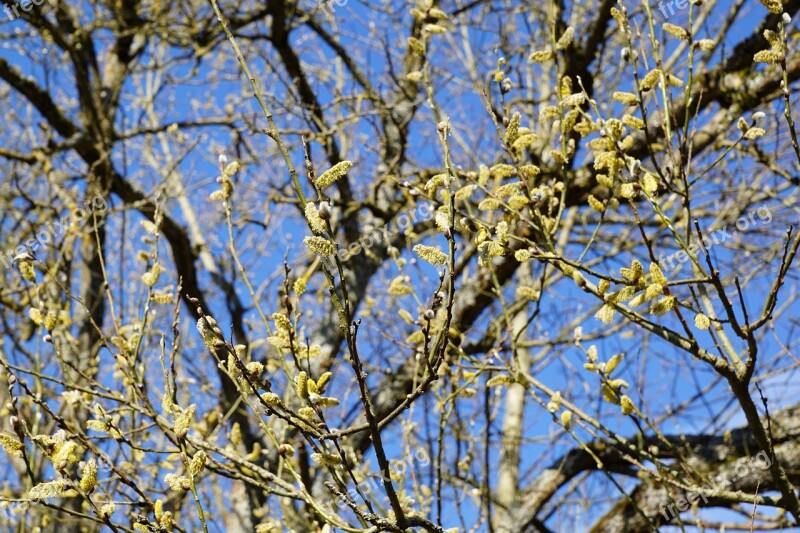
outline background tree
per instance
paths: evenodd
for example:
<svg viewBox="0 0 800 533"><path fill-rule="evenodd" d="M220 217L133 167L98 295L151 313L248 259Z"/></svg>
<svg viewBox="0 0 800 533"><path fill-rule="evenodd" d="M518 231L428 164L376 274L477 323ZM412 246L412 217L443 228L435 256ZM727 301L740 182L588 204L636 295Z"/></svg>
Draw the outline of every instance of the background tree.
<svg viewBox="0 0 800 533"><path fill-rule="evenodd" d="M2 386L2 522L9 531L407 531L517 531L789 528L800 520L796 332L798 148L793 109L800 66L793 20L800 2L541 2L217 2L118 1L12 5L1 28L0 95L6 111L2 160Z"/></svg>

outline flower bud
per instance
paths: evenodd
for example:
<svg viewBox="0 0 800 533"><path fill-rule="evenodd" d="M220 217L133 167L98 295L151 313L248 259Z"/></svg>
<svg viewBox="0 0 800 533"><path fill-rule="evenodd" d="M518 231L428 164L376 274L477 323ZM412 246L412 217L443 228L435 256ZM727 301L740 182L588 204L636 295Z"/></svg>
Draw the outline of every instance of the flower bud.
<svg viewBox="0 0 800 533"><path fill-rule="evenodd" d="M318 213L319 217L323 220L330 220L331 216L331 208L329 202L321 202L318 209Z"/></svg>
<svg viewBox="0 0 800 533"><path fill-rule="evenodd" d="M281 455L289 456L293 456L295 452L295 450L293 446L289 444L283 444L279 445L278 450Z"/></svg>

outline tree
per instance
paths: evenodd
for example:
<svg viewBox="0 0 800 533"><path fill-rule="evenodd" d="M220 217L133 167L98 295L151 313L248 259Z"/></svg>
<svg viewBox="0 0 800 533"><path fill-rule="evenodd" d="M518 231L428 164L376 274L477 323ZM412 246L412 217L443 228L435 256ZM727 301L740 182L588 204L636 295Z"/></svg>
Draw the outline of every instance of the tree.
<svg viewBox="0 0 800 533"><path fill-rule="evenodd" d="M517 531L789 528L799 522L800 414L794 393L798 234L796 230L800 153L794 121L800 63L792 21L800 2L627 2L332 2L144 2L17 3L6 12L0 70L5 108L2 201L2 448L9 465L3 474L1 520L13 531Z"/></svg>

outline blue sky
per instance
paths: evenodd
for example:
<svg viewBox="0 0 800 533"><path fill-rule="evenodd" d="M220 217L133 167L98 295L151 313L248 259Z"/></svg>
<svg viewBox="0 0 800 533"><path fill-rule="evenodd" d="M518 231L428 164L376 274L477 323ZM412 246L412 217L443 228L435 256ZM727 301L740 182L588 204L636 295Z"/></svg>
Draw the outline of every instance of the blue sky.
<svg viewBox="0 0 800 533"><path fill-rule="evenodd" d="M642 390L630 393L636 401L659 408L678 405L716 378L706 366L658 342L643 343L641 331L631 327L598 343L601 360L623 351L627 354L618 374ZM221 115L229 101L247 91L232 53L219 65L204 63L196 74L200 79L220 71L230 76L205 86L171 84L157 102L161 123ZM207 215L203 202L217 186L217 148L226 148L231 159L234 142L228 130L221 128L200 128L185 132L199 141L179 167L197 211ZM365 3L349 0L346 5L336 8L333 29L375 73L387 69L383 52L362 50L363 38L382 34L381 27L404 8L405 3L383 3L396 11L387 14ZM287 245L291 253L302 253L303 226L284 207L273 221L278 230L255 234L257 239L271 239L265 244L253 244L251 234L241 235L242 259L251 266L253 278L266 279L281 266ZM462 84L466 74L462 65L447 64L446 48L432 58L437 70L438 102L456 130L469 131L471 119L486 120L481 95L450 84ZM56 50L36 37L25 37L23 49L12 50L13 39L0 43L0 56L62 97L73 97L69 70L45 68L44 63L58 60ZM691 409L668 420L663 431L691 433L741 426L744 417L727 403L730 393L724 383L719 383L707 393L707 402L692 404ZM540 437L559 430L550 415L532 401L526 413L526 443L523 454L522 471L555 459L577 444L567 436L560 437L555 445ZM597 303L570 285L561 284L543 296L543 318L533 324L528 336L533 339L542 338L566 325L575 313L587 311ZM761 264L757 258L741 258L729 246L740 242L735 239L710 250L715 259L747 276L760 269L744 296L752 317L757 314L770 281L775 263ZM578 348L566 348L555 358L533 368L531 373L555 389L575 391L576 380L592 383L595 378L582 368L585 358ZM346 126L350 141L346 157L357 162L353 175L366 186L375 174L378 161L369 140L374 133L368 121ZM429 142L433 120L424 105L412 130L412 162L419 167L437 165L442 158L437 143ZM762 225L759 218L737 238L742 240L779 239L786 225L798 222L795 210L770 205L771 222ZM287 170L278 163L247 166L237 180L237 191L257 191L263 182L288 183ZM799 399L794 370L766 379L761 389L770 397L770 408L793 404ZM786 322L762 343L759 373L790 365L775 339L792 338L794 325ZM571 399L608 421L611 429L625 435L634 435L634 424L611 414L619 408L600 402L596 389ZM489 74L497 59L492 26L503 22L488 18L486 31L468 31L468 40L481 55L482 78ZM121 144L113 156L116 164L138 178L140 187L150 190L160 181L159 175L135 154L122 152ZM731 43L748 34L754 17L764 15L761 6L752 1L731 32ZM117 123L121 130L145 121L138 100L126 99ZM335 55L322 44L303 47L302 58L310 64L322 64ZM575 506L562 511L583 528L605 510L601 505L579 515ZM471 152L455 149L454 158L462 166L474 168L482 153L480 144ZM213 253L224 253L227 237L223 225L202 228L218 247ZM12 128L7 137L7 147L28 147L32 141L19 128ZM286 76L271 74L261 81L278 100ZM629 255L605 260L611 269L629 265L632 257L646 258L642 249L634 249ZM436 425L437 419L426 398L425 408L414 410L414 421ZM282 114L276 109L277 122L284 128L298 128L303 124L297 115ZM364 334L365 349L390 350L374 331ZM329 80L312 79L315 88L325 103L333 97ZM403 441L398 425L388 450L395 458L403 457ZM17 20L0 24L0 31L19 34L27 29L25 21ZM276 62L267 50L263 57L247 56L252 68L263 73L266 61ZM243 100L235 113L256 116L260 113L254 100ZM256 132L250 141L255 149L271 150L271 141ZM265 286L263 301L270 303L281 278L272 278ZM445 527L459 524L454 504L445 505ZM234 203L237 210L264 214L265 204ZM174 73L177 78L192 73L193 61L177 62ZM466 497L464 515L468 525L480 510ZM605 327L591 317L583 327L586 335ZM221 301L212 298L214 315L227 316ZM607 488L594 477L587 484L587 490L601 491ZM677 11L668 21L679 25L686 21L686 12ZM303 46L307 29L296 30L292 41ZM418 284L434 273L421 267L415 273ZM472 428L478 435L485 431L485 419L477 418ZM787 295L797 289L794 272L784 290ZM173 202L169 204L171 217L186 222ZM143 270L143 264L130 261L135 280ZM736 163L745 181L749 162ZM302 154L297 149L293 153L295 164L301 169ZM785 316L798 316L797 304L792 304ZM135 228L139 218L134 214L127 219L130 228ZM390 45L402 40L400 35L388 35ZM447 443L446 457L455 455L455 447ZM717 191L701 188L698 194L717 195ZM60 162L69 168L75 162L64 156ZM381 275L390 278L399 272L391 268ZM203 286L213 287L208 275L203 275ZM100 49L109 44L99 35L97 41ZM241 299L248 301L249 296L239 284ZM112 221L112 231L119 231L119 218ZM142 57L143 64L153 62L155 55ZM25 119L11 109L9 113L22 123ZM523 33L515 44L522 46L527 40ZM477 473L481 464L475 459L472 473ZM708 20L708 31L714 31L715 20ZM493 145L494 139L480 140L484 146ZM317 145L318 165L325 167ZM163 52L168 57L178 52L169 49ZM213 377L213 365L203 367ZM426 469L419 464L419 475L426 475ZM577 246L568 250L576 255L581 250ZM601 254L601 250L593 250L588 258ZM162 242L161 254L168 255L168 250ZM67 113L76 118L76 110L68 108ZM495 466L499 453L489 457ZM493 425L493 441L500 439ZM729 4L719 1L720 11ZM253 336L264 335L253 328Z"/></svg>

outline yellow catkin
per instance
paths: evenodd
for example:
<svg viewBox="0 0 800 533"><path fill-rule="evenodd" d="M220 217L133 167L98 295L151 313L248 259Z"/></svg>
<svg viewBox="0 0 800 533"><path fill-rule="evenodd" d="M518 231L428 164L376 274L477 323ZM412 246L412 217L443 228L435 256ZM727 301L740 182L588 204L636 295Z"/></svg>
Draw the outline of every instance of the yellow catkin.
<svg viewBox="0 0 800 533"><path fill-rule="evenodd" d="M622 119L622 123L632 129L641 130L645 129L645 122L641 119L637 117L625 114Z"/></svg>
<svg viewBox="0 0 800 533"><path fill-rule="evenodd" d="M354 164L350 161L343 161L338 163L318 177L315 183L320 189L324 189L345 175Z"/></svg>
<svg viewBox="0 0 800 533"><path fill-rule="evenodd" d="M600 309L595 315L595 318L599 320L606 325L610 324L616 312L614 308L611 305L605 304Z"/></svg>
<svg viewBox="0 0 800 533"><path fill-rule="evenodd" d="M164 482L169 486L171 490L178 492L182 492L190 489L191 485L191 481L186 477L177 475L173 473L164 475Z"/></svg>
<svg viewBox="0 0 800 533"><path fill-rule="evenodd" d="M81 490L88 494L93 491L97 483L97 465L94 459L90 459L85 465L83 469L83 474L79 484Z"/></svg>
<svg viewBox="0 0 800 533"><path fill-rule="evenodd" d="M628 415L635 411L635 406L632 400L626 395L622 395L620 399L621 410L623 415Z"/></svg>
<svg viewBox="0 0 800 533"><path fill-rule="evenodd" d="M22 457L22 451L23 447L22 443L10 436L0 433L0 446L10 455L18 457Z"/></svg>
<svg viewBox="0 0 800 533"><path fill-rule="evenodd" d="M413 247L413 252L417 254L422 259L432 265L444 265L447 261L447 255L437 247L435 247L418 244Z"/></svg>
<svg viewBox="0 0 800 533"><path fill-rule="evenodd" d="M312 460L321 465L330 468L338 466L341 462L341 458L337 455L325 453L315 453L311 455Z"/></svg>
<svg viewBox="0 0 800 533"><path fill-rule="evenodd" d="M591 207L596 211L601 213L603 212L605 208L602 202L597 199L597 198L590 194L588 198L588 202Z"/></svg>
<svg viewBox="0 0 800 533"><path fill-rule="evenodd" d="M781 0L761 0L762 5L764 5L771 13L776 14L781 14L783 11L783 6Z"/></svg>
<svg viewBox="0 0 800 533"><path fill-rule="evenodd" d="M528 58L530 62L539 63L543 63L552 59L555 55L553 51L549 50L545 50L541 51L535 51L530 54L529 58Z"/></svg>
<svg viewBox="0 0 800 533"><path fill-rule="evenodd" d="M662 24L662 28L664 32L676 38L684 40L690 40L691 36L687 30L681 27L674 24L668 23Z"/></svg>
<svg viewBox="0 0 800 533"><path fill-rule="evenodd" d="M208 456L205 452L201 450L193 457L189 465L188 470L191 476L197 476L204 468L208 461Z"/></svg>
<svg viewBox="0 0 800 533"><path fill-rule="evenodd" d="M555 47L559 50L563 50L568 48L572 43L574 39L574 34L575 32L573 27L569 26L564 32L557 42Z"/></svg>
<svg viewBox="0 0 800 533"><path fill-rule="evenodd" d="M307 202L304 212L310 227L314 233L320 234L325 232L326 228L325 223L320 216L316 206L313 202Z"/></svg>
<svg viewBox="0 0 800 533"><path fill-rule="evenodd" d="M505 137L505 141L506 145L512 145L519 135L519 129L520 125L521 117L520 113L516 112L512 116L512 117L509 121L506 131Z"/></svg>
<svg viewBox="0 0 800 533"><path fill-rule="evenodd" d="M318 255L323 256L328 256L336 254L336 247L334 243L324 237L314 236L304 238L304 243L309 250Z"/></svg>
<svg viewBox="0 0 800 533"><path fill-rule="evenodd" d="M58 496L63 493L66 487L66 484L64 480L59 479L54 481L41 483L30 489L28 496L31 500L35 500L51 498Z"/></svg>
<svg viewBox="0 0 800 533"><path fill-rule="evenodd" d="M710 319L706 315L702 313L698 313L694 319L694 323L697 328L704 331L709 329L710 325Z"/></svg>
<svg viewBox="0 0 800 533"><path fill-rule="evenodd" d="M670 296L665 296L653 305L650 310L651 313L658 316L666 314L674 308L675 301L674 297Z"/></svg>
<svg viewBox="0 0 800 533"><path fill-rule="evenodd" d="M309 395L308 382L308 376L305 371L301 371L297 378L296 390L298 395L299 396L304 399L308 399Z"/></svg>
<svg viewBox="0 0 800 533"><path fill-rule="evenodd" d="M612 94L613 99L621 103L631 106L637 105L639 101L637 96L633 93L616 91Z"/></svg>
<svg viewBox="0 0 800 533"><path fill-rule="evenodd" d="M775 64L779 63L785 59L785 54L777 52L770 50L758 51L754 56L754 61L760 63Z"/></svg>
<svg viewBox="0 0 800 533"><path fill-rule="evenodd" d="M648 91L653 88L660 78L661 74L661 69L653 69L645 75L641 82L640 86L643 91Z"/></svg>

